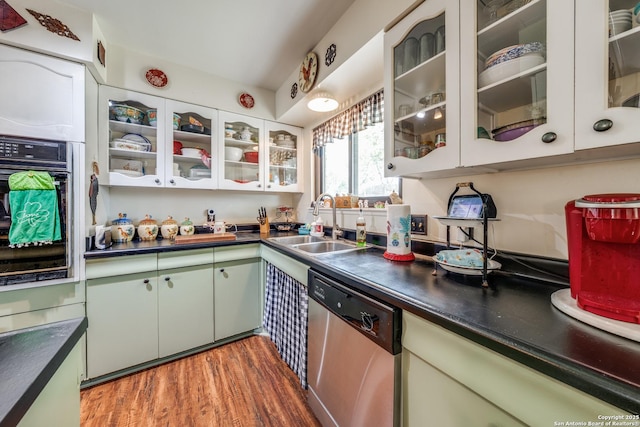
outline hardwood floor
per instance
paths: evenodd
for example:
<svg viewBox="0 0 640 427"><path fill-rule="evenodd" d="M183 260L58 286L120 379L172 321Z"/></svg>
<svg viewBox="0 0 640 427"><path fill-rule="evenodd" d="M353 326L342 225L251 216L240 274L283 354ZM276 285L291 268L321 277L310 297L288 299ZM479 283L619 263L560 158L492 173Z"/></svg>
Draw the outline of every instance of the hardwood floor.
<svg viewBox="0 0 640 427"><path fill-rule="evenodd" d="M302 389L298 378L280 358L273 343L266 336L253 336L226 345L86 389L81 391L81 427L136 427L177 426L181 427L204 426L320 426L306 402L306 390Z"/></svg>

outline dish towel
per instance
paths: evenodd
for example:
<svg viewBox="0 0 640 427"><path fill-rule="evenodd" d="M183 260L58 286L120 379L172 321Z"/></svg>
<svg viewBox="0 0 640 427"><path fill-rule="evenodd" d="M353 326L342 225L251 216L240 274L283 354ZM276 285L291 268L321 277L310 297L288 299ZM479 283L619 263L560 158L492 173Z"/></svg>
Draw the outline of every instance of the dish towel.
<svg viewBox="0 0 640 427"><path fill-rule="evenodd" d="M32 245L38 246L44 244L50 244L54 241L61 240L61 229L57 195L54 179L46 172L26 171L12 174L9 178L9 198L11 210L11 224L9 234L10 247L20 247Z"/></svg>

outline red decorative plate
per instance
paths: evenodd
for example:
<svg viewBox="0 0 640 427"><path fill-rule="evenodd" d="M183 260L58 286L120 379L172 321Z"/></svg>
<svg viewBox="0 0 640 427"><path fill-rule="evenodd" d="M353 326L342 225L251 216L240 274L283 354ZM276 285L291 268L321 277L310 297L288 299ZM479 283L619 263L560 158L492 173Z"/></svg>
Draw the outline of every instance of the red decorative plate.
<svg viewBox="0 0 640 427"><path fill-rule="evenodd" d="M255 104L255 101L251 94L246 93L242 93L239 97L239 101L242 106L248 109L252 109Z"/></svg>
<svg viewBox="0 0 640 427"><path fill-rule="evenodd" d="M145 74L146 79L148 83L155 87L160 88L165 87L168 83L168 78L164 72L158 69L149 69Z"/></svg>

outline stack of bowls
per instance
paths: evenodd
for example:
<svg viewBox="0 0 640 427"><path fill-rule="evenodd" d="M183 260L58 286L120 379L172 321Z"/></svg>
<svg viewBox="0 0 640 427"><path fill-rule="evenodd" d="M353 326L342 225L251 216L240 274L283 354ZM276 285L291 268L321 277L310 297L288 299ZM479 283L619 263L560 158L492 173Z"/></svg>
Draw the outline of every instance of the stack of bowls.
<svg viewBox="0 0 640 427"><path fill-rule="evenodd" d="M633 11L624 9L620 10L613 11L609 13L609 35L612 36L622 33L631 29L632 27Z"/></svg>

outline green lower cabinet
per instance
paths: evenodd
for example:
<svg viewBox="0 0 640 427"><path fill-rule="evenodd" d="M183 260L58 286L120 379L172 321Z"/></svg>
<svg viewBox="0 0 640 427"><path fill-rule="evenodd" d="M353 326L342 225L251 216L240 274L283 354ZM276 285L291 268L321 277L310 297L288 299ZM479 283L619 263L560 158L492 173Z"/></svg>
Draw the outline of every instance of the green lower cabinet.
<svg viewBox="0 0 640 427"><path fill-rule="evenodd" d="M402 362L402 417L404 426L422 426L427 425L455 427L481 426L502 427L522 426L543 427L557 425L567 421L598 422L599 416L612 414L621 415L626 412L572 387L521 364L408 312L403 311Z"/></svg>
<svg viewBox="0 0 640 427"><path fill-rule="evenodd" d="M262 326L262 309L261 262L259 258L217 263L214 267L215 299L215 341L242 333L251 331Z"/></svg>
<svg viewBox="0 0 640 427"><path fill-rule="evenodd" d="M193 267L160 271L158 279L158 311L159 357L163 357L208 344L214 341L214 290L213 268L209 266Z"/></svg>
<svg viewBox="0 0 640 427"><path fill-rule="evenodd" d="M88 378L93 378L158 358L158 286L157 271L119 276L91 279L87 280L87 316L89 320L89 326L87 330L87 362Z"/></svg>

